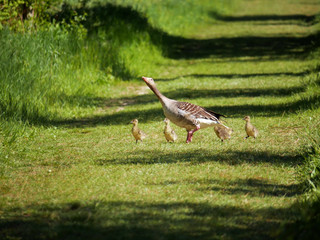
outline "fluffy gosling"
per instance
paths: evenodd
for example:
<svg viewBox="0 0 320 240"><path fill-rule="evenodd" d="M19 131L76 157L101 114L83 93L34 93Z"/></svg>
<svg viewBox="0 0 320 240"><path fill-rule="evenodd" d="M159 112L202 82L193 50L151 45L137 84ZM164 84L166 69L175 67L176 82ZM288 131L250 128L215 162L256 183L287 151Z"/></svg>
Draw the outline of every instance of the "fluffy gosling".
<svg viewBox="0 0 320 240"><path fill-rule="evenodd" d="M246 121L245 128L245 132L246 130L247 136L244 138L246 139L250 137L250 136L254 138L256 138L258 136L258 132L257 128L253 125L251 124L250 120L250 116L246 116L242 119Z"/></svg>
<svg viewBox="0 0 320 240"><path fill-rule="evenodd" d="M142 142L144 138L145 140L146 135L142 130L138 128L138 119L133 119L130 123L134 124L133 125L132 129L132 133L136 141L137 144L139 140Z"/></svg>
<svg viewBox="0 0 320 240"><path fill-rule="evenodd" d="M177 136L175 132L171 127L170 124L170 120L166 118L164 120L165 123L164 134L167 141L168 142L175 142L177 140Z"/></svg>
<svg viewBox="0 0 320 240"><path fill-rule="evenodd" d="M231 137L231 135L233 131L233 129L229 128L224 127L226 126L220 125L216 125L214 128L214 130L218 138L220 138L222 142L226 139L230 139Z"/></svg>

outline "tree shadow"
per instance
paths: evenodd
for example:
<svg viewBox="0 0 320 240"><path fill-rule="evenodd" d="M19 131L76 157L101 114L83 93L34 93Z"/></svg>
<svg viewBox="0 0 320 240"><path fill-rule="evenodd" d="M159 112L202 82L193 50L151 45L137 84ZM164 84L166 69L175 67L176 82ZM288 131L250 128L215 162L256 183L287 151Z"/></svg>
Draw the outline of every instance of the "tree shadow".
<svg viewBox="0 0 320 240"><path fill-rule="evenodd" d="M184 179L180 181L165 181L159 184L154 185L181 185L186 184L193 188L197 188L198 191L205 192L211 192L220 193L226 195L242 195L250 197L263 197L267 196L276 197L285 197L287 198L294 197L302 193L300 184L285 185L283 184L277 184L269 183L266 179L258 178L249 178L247 179L228 180L224 179L210 179L194 180ZM194 186L207 185L204 187L196 187Z"/></svg>
<svg viewBox="0 0 320 240"><path fill-rule="evenodd" d="M280 154L273 154L267 151L261 151L257 152L249 151L235 151L231 150L223 153L225 154L208 151L201 149L203 150L198 150L183 152L169 152L167 153L156 150L152 151L148 150L141 150L138 152L132 152L120 158L101 158L94 160L95 164L100 166L111 165L123 165L142 164L146 165L153 164L168 164L185 163L196 164L210 162L222 162L231 165L240 165L245 163L254 165L264 163L270 163L274 165L284 166L298 166L303 158L294 153L284 155Z"/></svg>
<svg viewBox="0 0 320 240"><path fill-rule="evenodd" d="M310 72L307 70L306 71L296 72L284 72L264 73L255 73L245 74L241 73L225 74L190 74L167 78L155 78L156 81L171 81L176 80L180 78L192 77L197 78L220 78L225 79L244 78L263 77L276 77L283 76L300 77L305 76L305 75Z"/></svg>
<svg viewBox="0 0 320 240"><path fill-rule="evenodd" d="M204 188L199 190L213 191L216 192L222 192L223 194L234 195L240 194L252 197L263 197L267 196L276 197L288 197L286 198L294 197L302 193L300 184L285 185L283 184L271 184L264 180L251 178L249 179L243 179L234 181L230 181L226 182L231 186L228 188L222 187L214 183L215 186ZM218 183L219 185L219 180Z"/></svg>
<svg viewBox="0 0 320 240"><path fill-rule="evenodd" d="M176 41L172 41L172 47L168 53L168 57L175 59L190 59L214 57L219 58L227 58L236 59L242 57L254 57L258 60L257 58L271 59L286 58L284 59L299 58L303 58L307 56L316 48L315 43L319 42L319 32L316 34L304 37L285 37L287 36L261 37L249 36L229 38L220 38L200 40L196 39L176 39Z"/></svg>
<svg viewBox="0 0 320 240"><path fill-rule="evenodd" d="M278 15L274 14L268 15L260 15L234 16L230 16L222 15L217 12L213 11L212 10L209 14L211 17L217 20L227 22L243 22L247 21L254 22L258 22L258 24L261 24L261 22L266 22L264 23L268 25L281 24L288 24L292 25L295 24L299 25L308 26L313 25L318 23L318 21L315 15L292 14L288 15Z"/></svg>
<svg viewBox="0 0 320 240"><path fill-rule="evenodd" d="M202 98L217 98L222 97L226 98L247 97L256 97L260 96L265 97L284 97L292 95L301 92L305 90L305 86L295 86L297 87L283 88L270 88L252 89L244 88L222 89L216 89L196 90L181 88L170 91L162 93L167 97L177 100L187 98L189 102L193 99ZM139 95L131 97L111 98L91 98L84 100L85 104L91 103L95 106L106 107L119 107L124 106L143 105L152 103L159 102L159 101L150 90L150 94Z"/></svg>
<svg viewBox="0 0 320 240"><path fill-rule="evenodd" d="M31 239L35 240L42 239L66 239L70 240L77 239L92 239L96 240L105 239L152 239L156 240L163 239L185 240L204 239L275 239L275 234L281 223L293 218L295 212L291 209L271 207L263 207L256 209L241 207L212 205L207 203L177 202L171 203L164 203L160 202L152 203L128 201L89 201L84 203L78 202L72 202L48 205L44 204L31 205L24 208L9 209L0 220L0 238L5 239Z"/></svg>
<svg viewBox="0 0 320 240"><path fill-rule="evenodd" d="M250 104L245 105L223 106L216 106L208 107L214 109L214 111L223 113L230 117L242 117L246 115L251 115L263 117L269 117L282 116L285 114L294 114L300 111L304 111L310 109L316 109L320 107L320 96L316 95L306 98L302 98L298 100L291 102L278 104L260 105L248 105Z"/></svg>
<svg viewBox="0 0 320 240"><path fill-rule="evenodd" d="M252 89L244 88L222 89L209 89L203 90L181 89L177 89L173 91L169 91L165 93L165 96L174 99L189 98L187 99L208 98L217 98L222 97L227 98L250 97L256 97L260 96L271 97L283 97L292 95L303 91L305 87L299 86L295 87L285 88L266 88Z"/></svg>

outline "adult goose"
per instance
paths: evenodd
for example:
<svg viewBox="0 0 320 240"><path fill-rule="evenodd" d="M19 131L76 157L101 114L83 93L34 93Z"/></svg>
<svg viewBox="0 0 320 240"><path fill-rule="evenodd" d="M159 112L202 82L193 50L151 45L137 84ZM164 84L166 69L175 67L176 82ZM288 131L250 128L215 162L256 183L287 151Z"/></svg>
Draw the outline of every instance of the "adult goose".
<svg viewBox="0 0 320 240"><path fill-rule="evenodd" d="M169 120L178 126L187 129L187 136L186 143L191 142L193 134L200 129L212 126L219 124L224 125L218 120L221 116L225 117L224 115L216 113L199 106L186 102L182 102L170 99L163 95L157 88L153 79L146 77L142 77L142 78L150 89L151 89L161 102L164 114Z"/></svg>

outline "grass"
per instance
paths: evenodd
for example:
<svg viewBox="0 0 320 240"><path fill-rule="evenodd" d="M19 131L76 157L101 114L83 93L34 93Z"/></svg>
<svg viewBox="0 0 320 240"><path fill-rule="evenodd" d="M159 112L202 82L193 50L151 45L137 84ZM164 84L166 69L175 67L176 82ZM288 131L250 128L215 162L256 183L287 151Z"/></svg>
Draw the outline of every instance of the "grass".
<svg viewBox="0 0 320 240"><path fill-rule="evenodd" d="M155 57L138 52L144 43L138 41L137 50L131 56L140 55L138 63L133 63L136 72L126 81L113 81L106 85L93 83L76 94L70 90L55 109L57 115L24 127L23 134L9 145L4 143L4 130L1 131L1 160L0 237L6 239L148 239L275 239L280 226L287 222L292 223L297 219L298 210L292 207L302 195L297 172L302 161L301 148L305 143L299 133L305 131L308 118L319 115L319 83L314 80L318 70L317 33L318 23L309 24L302 16L314 15L319 7L315 2L283 1L276 6L266 1L252 1L251 5L244 1L238 1L233 7L240 9L243 15L238 15L214 9L216 18L210 22L207 14L206 20L195 29L178 31L165 29L160 21L156 26L156 13L147 2L138 5L133 1L126 1L119 9L130 4L146 14L151 23L142 35L162 29L164 49L162 56L158 45L154 45ZM157 99L141 80L136 80L140 73L154 78L160 90L168 97L201 105L228 116L226 124L234 129L232 138L224 143L220 142L212 129L205 129L195 132L192 144L185 144L186 132L173 125L179 140L173 144L167 144L162 132L164 127L161 106ZM102 65L85 68L86 59L78 68L71 68L69 74L56 76L66 80L70 89L78 78L84 87L88 83L85 78ZM258 139L245 139L243 115L250 115L253 123L260 131ZM130 121L138 117L140 127L149 135L143 143L136 144L132 135ZM133 41L121 50L125 55L132 47ZM206 1L198 8L210 10ZM73 60L77 62L79 51L75 52ZM89 82L100 78L93 74ZM131 63L130 57L124 63ZM102 34L100 39L109 37ZM93 50L92 57L97 55Z"/></svg>

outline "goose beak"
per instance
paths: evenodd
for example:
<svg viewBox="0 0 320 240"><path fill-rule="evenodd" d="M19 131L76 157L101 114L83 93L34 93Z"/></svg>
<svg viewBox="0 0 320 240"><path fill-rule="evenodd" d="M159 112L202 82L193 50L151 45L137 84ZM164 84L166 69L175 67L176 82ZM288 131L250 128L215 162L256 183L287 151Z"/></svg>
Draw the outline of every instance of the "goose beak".
<svg viewBox="0 0 320 240"><path fill-rule="evenodd" d="M142 78L146 83L148 78L143 76Z"/></svg>

